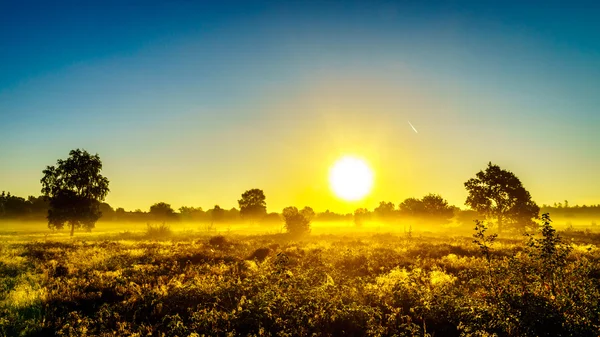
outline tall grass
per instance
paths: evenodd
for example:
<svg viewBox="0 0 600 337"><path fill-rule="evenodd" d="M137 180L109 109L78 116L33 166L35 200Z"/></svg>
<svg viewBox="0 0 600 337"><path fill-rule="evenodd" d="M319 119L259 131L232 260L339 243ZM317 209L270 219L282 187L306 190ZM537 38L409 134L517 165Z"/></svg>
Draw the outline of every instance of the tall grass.
<svg viewBox="0 0 600 337"><path fill-rule="evenodd" d="M147 224L146 235L147 238L156 239L164 238L169 237L173 234L171 229L170 226L163 222L162 224L156 225Z"/></svg>

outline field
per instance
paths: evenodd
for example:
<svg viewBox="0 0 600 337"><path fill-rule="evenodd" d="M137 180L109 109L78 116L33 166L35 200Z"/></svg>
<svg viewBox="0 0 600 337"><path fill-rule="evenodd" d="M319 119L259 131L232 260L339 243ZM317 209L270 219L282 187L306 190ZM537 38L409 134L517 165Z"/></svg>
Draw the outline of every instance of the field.
<svg viewBox="0 0 600 337"><path fill-rule="evenodd" d="M157 228L150 232L144 225L129 226L98 223L98 230L91 233L77 233L72 240L67 233L52 233L40 226L2 227L0 249L0 336L239 336L593 336L598 336L600 322L600 235L590 231L562 231L558 240L551 228L532 238L518 236L494 239L480 226L475 244L472 229L459 232L451 228L437 233L420 231L388 233L380 227L359 230L346 226L329 227L315 223L312 235L301 238L288 237L276 227L265 230L271 234L245 232L237 227L219 228L218 232L185 224L162 232Z"/></svg>

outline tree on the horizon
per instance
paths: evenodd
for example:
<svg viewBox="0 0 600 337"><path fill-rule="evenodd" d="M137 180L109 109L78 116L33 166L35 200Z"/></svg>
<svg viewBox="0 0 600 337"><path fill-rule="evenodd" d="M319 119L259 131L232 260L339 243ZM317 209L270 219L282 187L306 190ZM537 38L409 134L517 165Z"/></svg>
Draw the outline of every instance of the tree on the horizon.
<svg viewBox="0 0 600 337"><path fill-rule="evenodd" d="M440 224L447 224L454 215L454 207L449 205L448 202L439 195L435 194L429 194L420 199L414 198L408 198L399 204L398 208L401 215L409 217L430 220L434 221Z"/></svg>
<svg viewBox="0 0 600 337"><path fill-rule="evenodd" d="M74 236L74 229L83 227L88 230L94 229L96 221L101 217L100 204L105 198L109 191L109 180L101 175L102 163L98 154L91 155L85 150L76 149L70 151L69 156L66 160L58 159L57 166L48 166L43 172L44 176L41 180L43 195L49 199L49 206L47 218L49 229L63 229L66 223L71 227L70 235Z"/></svg>
<svg viewBox="0 0 600 337"><path fill-rule="evenodd" d="M387 202L381 201L379 205L379 206L374 209L374 214L380 219L384 220L388 220L392 218L396 215L395 207L393 203L391 202Z"/></svg>
<svg viewBox="0 0 600 337"><path fill-rule="evenodd" d="M369 217L370 216L370 212L365 208L359 208L357 209L356 209L353 215L354 218L354 222L357 227L361 227Z"/></svg>
<svg viewBox="0 0 600 337"><path fill-rule="evenodd" d="M414 217L418 217L422 216L425 212L424 207L422 200L415 198L411 197L406 199L398 205L398 211L401 215L405 216Z"/></svg>
<svg viewBox="0 0 600 337"><path fill-rule="evenodd" d="M197 221L201 219L202 219L205 214L205 213L201 207L189 207L183 206L179 208L179 212L182 219L188 221Z"/></svg>
<svg viewBox="0 0 600 337"><path fill-rule="evenodd" d="M489 218L493 218L497 220L498 231L501 232L507 227L513 229L518 229L522 230L528 227L533 227L537 225L533 220L539 218L539 213L540 209L532 199L530 194L523 186L521 182L516 175L509 171L501 169L498 165L495 165L490 162L485 171L481 171L476 174L476 178L469 179L465 184L468 194L465 204Z"/></svg>
<svg viewBox="0 0 600 337"><path fill-rule="evenodd" d="M163 202L159 202L152 205L149 210L149 213L153 219L165 222L170 221L175 219L176 215L170 204Z"/></svg>
<svg viewBox="0 0 600 337"><path fill-rule="evenodd" d="M266 207L266 198L264 192L260 189L250 189L242 194L242 198L238 200L238 202L240 209L240 215L243 219L255 221L260 219L267 214Z"/></svg>
<svg viewBox="0 0 600 337"><path fill-rule="evenodd" d="M448 202L439 195L435 194L428 194L421 199L426 217L435 221L441 224L447 224L453 218L454 214L454 207L449 205Z"/></svg>
<svg viewBox="0 0 600 337"><path fill-rule="evenodd" d="M284 219L286 230L290 234L295 236L299 236L304 235L310 233L310 223L314 215L314 211L309 207L305 207L301 212L295 207L285 207L282 212L282 216Z"/></svg>
<svg viewBox="0 0 600 337"><path fill-rule="evenodd" d="M209 214L211 222L220 222L224 220L226 214L226 210L222 208L218 205L215 205L212 209L207 212Z"/></svg>
<svg viewBox="0 0 600 337"><path fill-rule="evenodd" d="M316 214L312 208L308 206L305 206L300 212L304 217L310 221L311 221L315 218Z"/></svg>

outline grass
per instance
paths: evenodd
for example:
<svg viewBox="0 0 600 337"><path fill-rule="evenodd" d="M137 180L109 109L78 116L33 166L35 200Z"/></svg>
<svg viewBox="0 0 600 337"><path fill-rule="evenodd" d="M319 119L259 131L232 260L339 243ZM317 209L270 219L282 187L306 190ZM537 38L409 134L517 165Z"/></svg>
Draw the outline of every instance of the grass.
<svg viewBox="0 0 600 337"><path fill-rule="evenodd" d="M583 232L563 233L564 239L537 237L488 240L484 230L475 239L485 243L485 251L469 236L426 235L415 231L413 235L373 233L312 235L297 241L283 234L257 235L207 235L173 230L164 226L153 226L152 232L134 231L78 237L72 240L58 239L32 240L22 237L0 243L0 336L110 336L146 335L185 336L393 336L597 336L600 329L600 251L596 235ZM548 242L559 248L553 251Z"/></svg>
<svg viewBox="0 0 600 337"><path fill-rule="evenodd" d="M163 222L163 223L159 225L155 225L147 224L146 235L147 238L154 239L160 239L169 237L172 235L172 231L169 225L168 225Z"/></svg>

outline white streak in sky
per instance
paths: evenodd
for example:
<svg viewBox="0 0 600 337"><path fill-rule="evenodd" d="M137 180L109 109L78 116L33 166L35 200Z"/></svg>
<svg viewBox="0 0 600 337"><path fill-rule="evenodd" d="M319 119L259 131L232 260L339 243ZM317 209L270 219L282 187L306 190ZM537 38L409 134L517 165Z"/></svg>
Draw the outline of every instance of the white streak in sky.
<svg viewBox="0 0 600 337"><path fill-rule="evenodd" d="M415 133L419 133L418 132L415 127L414 127L410 121L408 121L409 124L415 132Z"/></svg>

